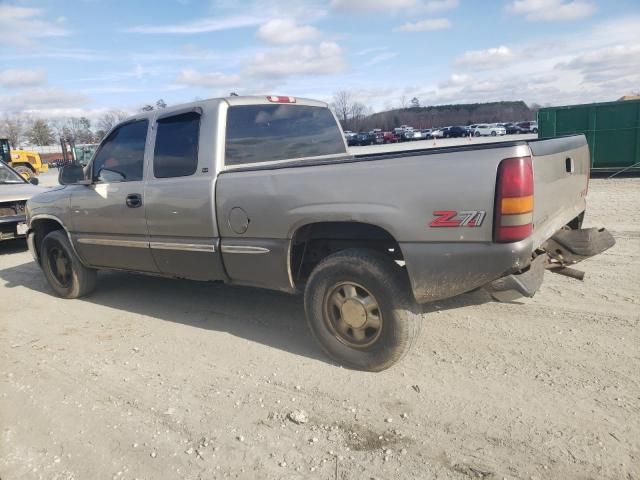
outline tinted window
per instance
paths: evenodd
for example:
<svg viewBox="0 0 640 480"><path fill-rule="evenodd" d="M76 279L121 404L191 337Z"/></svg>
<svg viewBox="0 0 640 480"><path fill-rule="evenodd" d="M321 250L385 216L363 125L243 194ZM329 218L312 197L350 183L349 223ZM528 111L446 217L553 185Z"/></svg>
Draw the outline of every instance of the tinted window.
<svg viewBox="0 0 640 480"><path fill-rule="evenodd" d="M200 114L193 112L183 114L161 119L158 122L153 162L154 176L158 178L178 177L192 175L197 170Z"/></svg>
<svg viewBox="0 0 640 480"><path fill-rule="evenodd" d="M234 165L345 153L345 149L341 130L328 108L290 105L251 105L230 107L227 116L226 147L226 165Z"/></svg>
<svg viewBox="0 0 640 480"><path fill-rule="evenodd" d="M102 144L92 165L93 177L94 182L110 182L133 181L141 180L143 175L144 153L148 122L143 120L124 125L114 130Z"/></svg>

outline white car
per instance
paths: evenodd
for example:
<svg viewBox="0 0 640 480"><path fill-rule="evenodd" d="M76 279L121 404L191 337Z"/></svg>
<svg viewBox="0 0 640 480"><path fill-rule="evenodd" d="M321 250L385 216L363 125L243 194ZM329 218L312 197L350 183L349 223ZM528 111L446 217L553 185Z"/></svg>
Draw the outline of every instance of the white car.
<svg viewBox="0 0 640 480"><path fill-rule="evenodd" d="M474 136L478 137L481 136L493 136L502 135L500 136L506 135L506 130L504 127L495 125L485 124L478 124L473 131Z"/></svg>
<svg viewBox="0 0 640 480"><path fill-rule="evenodd" d="M444 134L443 130L441 129L435 129L431 131L431 136L434 138L443 138Z"/></svg>

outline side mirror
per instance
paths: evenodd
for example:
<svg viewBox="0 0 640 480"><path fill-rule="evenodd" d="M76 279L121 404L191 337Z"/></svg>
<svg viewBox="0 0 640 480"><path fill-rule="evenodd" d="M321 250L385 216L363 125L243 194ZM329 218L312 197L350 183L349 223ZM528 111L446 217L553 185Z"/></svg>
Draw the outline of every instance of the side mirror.
<svg viewBox="0 0 640 480"><path fill-rule="evenodd" d="M28 181L29 181L30 184L35 185L37 186L39 183L39 179L36 177L30 177Z"/></svg>
<svg viewBox="0 0 640 480"><path fill-rule="evenodd" d="M78 165L65 165L60 169L58 177L58 182L62 185L76 184L85 180L84 172L82 167Z"/></svg>

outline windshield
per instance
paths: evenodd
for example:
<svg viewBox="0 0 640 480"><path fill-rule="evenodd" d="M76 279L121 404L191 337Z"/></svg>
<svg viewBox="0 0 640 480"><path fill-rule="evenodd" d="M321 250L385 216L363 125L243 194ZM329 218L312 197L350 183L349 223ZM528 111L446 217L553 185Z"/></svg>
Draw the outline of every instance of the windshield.
<svg viewBox="0 0 640 480"><path fill-rule="evenodd" d="M25 183L25 180L18 174L11 169L4 163L0 162L0 184L18 184Z"/></svg>

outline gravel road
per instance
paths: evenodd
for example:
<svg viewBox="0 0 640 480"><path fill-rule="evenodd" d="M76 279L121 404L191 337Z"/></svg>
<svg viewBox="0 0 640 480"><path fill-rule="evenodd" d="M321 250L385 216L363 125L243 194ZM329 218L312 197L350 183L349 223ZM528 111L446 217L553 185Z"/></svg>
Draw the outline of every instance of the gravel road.
<svg viewBox="0 0 640 480"><path fill-rule="evenodd" d="M537 296L510 304L491 303L479 291L425 307L423 332L413 352L398 366L378 374L356 372L333 365L312 342L305 323L301 299L267 291L115 273L101 273L97 292L85 300L67 301L55 298L22 242L2 243L0 247L0 473L2 479L137 479L286 478L357 479L367 478L474 479L640 479L640 178L591 181L587 225L607 225L618 241L612 250L580 265L588 273L584 282L548 273Z"/></svg>

